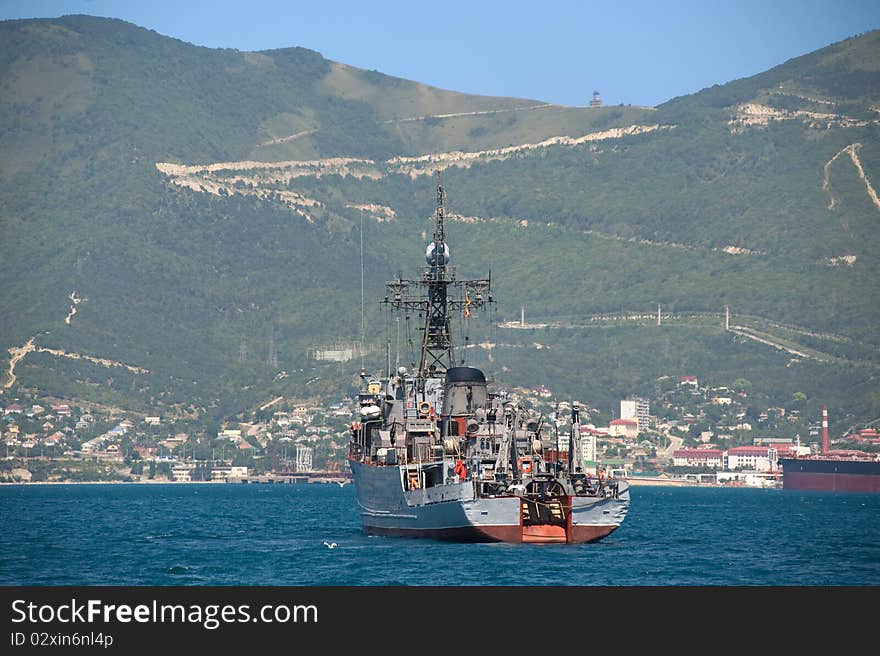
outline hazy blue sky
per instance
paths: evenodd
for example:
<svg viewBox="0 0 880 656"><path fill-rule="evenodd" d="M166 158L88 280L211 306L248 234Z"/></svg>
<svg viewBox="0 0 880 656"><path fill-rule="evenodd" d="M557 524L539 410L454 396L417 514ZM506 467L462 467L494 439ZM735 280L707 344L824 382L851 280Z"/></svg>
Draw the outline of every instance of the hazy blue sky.
<svg viewBox="0 0 880 656"><path fill-rule="evenodd" d="M880 28L880 0L689 0L671 1L475 0L401 1L275 0L0 0L0 19L55 16L78 13L119 18L198 45L253 50L300 46L318 51L328 59L462 92L527 98L568 105L585 105L596 89L607 104L657 105L671 98L759 72L852 35Z"/></svg>

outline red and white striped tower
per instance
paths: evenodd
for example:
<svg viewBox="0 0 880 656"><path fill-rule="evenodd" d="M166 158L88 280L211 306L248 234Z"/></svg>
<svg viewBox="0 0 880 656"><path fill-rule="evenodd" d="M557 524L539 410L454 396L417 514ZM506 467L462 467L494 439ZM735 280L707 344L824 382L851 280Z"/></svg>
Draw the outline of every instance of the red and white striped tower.
<svg viewBox="0 0 880 656"><path fill-rule="evenodd" d="M830 450L829 439L829 430L827 406L823 405L822 414L822 452L826 453Z"/></svg>

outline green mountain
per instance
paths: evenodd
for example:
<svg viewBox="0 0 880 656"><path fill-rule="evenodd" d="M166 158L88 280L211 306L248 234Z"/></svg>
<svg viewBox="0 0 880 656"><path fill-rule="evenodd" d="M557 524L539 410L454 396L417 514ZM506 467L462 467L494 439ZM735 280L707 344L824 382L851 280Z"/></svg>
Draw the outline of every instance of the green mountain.
<svg viewBox="0 0 880 656"><path fill-rule="evenodd" d="M0 226L3 236L0 330L9 396L21 385L56 395L218 419L279 397L351 390L361 362L326 363L314 352L360 341L363 273L366 366L383 368L389 344L392 358L408 364L416 318L387 316L379 307L385 280L419 267L434 200L433 170L440 168L448 195L448 236L460 276L492 275L497 311L455 327L469 335L465 357L505 383L547 388L607 408L626 395L650 393L665 376L692 374L720 386L742 377L770 402L784 402L800 391L813 403L865 422L880 416L880 311L880 138L880 32L868 32L783 64L765 73L671 100L658 107L561 107L534 100L460 94L326 60L318 53L300 48L252 52L197 47L121 21L84 16L0 22ZM530 327L512 327L523 311Z"/></svg>

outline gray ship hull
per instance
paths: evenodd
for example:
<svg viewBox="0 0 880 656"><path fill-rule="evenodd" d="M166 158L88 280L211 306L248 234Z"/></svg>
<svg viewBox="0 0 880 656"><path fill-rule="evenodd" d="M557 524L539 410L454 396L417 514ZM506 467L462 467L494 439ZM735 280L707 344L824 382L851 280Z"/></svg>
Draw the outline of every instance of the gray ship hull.
<svg viewBox="0 0 880 656"><path fill-rule="evenodd" d="M476 497L473 481L453 481L426 489L404 490L403 480L404 468L399 466L379 466L351 460L350 464L357 491L364 529L369 534L440 539L467 542L486 542L579 543L596 541L610 534L620 526L629 508L629 488L625 482L620 483L617 496L568 496L563 521L540 523L525 520L522 499L518 496Z"/></svg>

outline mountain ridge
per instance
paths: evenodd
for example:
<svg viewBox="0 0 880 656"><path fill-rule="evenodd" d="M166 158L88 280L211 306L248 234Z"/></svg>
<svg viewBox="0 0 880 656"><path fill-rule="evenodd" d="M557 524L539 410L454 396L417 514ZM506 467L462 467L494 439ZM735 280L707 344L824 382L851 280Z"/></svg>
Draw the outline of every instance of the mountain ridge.
<svg viewBox="0 0 880 656"><path fill-rule="evenodd" d="M822 347L839 359L825 361L838 398L853 412L880 414L872 348L877 346L877 207L870 192L880 174L878 70L869 54L880 51L880 32L871 32L791 60L766 72L672 100L652 109L616 106L587 108L460 94L326 60L314 51L293 47L252 53L196 46L115 20L78 17L0 23L0 114L3 118L0 223L10 254L0 266L4 279L16 282L2 291L4 349L18 349L34 336L36 349L15 365L17 384L149 407L156 403L224 414L280 394L293 394L322 370L331 388L344 371L308 358L321 343L359 340L359 312L338 312L359 307L358 233L364 228L366 298L381 298L381 282L419 264L420 239L434 206L430 172L441 167L447 187L455 258L470 275L491 270L505 308L498 321L512 320L525 305L533 317L589 317L613 311L719 312L728 304L737 313L852 340L845 348L831 341L792 344L780 327L766 326L794 350ZM594 333L549 324L549 348L563 356L542 372L525 346L510 350L508 371L492 371L511 382L547 382L564 392L605 399L612 394L650 389L662 362L647 367L620 351L619 378L580 381L576 372L594 359ZM738 354L745 338L769 362L789 370L791 362L745 336L694 338ZM683 373L699 360L701 378L712 374L711 358L667 348L666 367ZM654 339L620 326L621 339L647 363L656 356L642 351ZM792 394L798 379L779 372L764 383L766 394ZM378 365L383 317L370 305L371 362ZM62 351L150 370L148 375L63 356ZM718 351L716 372L737 370L729 354ZM494 370L499 362L475 350L476 363ZM267 363L270 343L285 377ZM863 390L848 400L847 375ZM87 299L68 315L71 293Z"/></svg>

